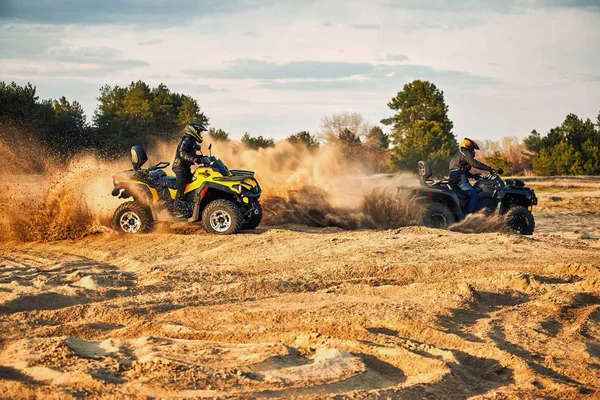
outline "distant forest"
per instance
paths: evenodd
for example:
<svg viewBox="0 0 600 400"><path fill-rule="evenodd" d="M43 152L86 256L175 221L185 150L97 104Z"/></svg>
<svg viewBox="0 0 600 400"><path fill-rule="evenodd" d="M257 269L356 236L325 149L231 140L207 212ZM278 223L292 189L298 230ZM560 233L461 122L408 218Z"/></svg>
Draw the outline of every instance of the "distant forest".
<svg viewBox="0 0 600 400"><path fill-rule="evenodd" d="M88 121L79 102L62 97L58 99L39 99L32 84L21 86L14 83L0 82L0 144L6 147L28 144L41 146L59 162L66 162L77 153L88 152L105 159L116 159L126 154L132 145L150 146L165 139L175 138L188 121L199 121L209 125L209 118L202 111L197 101L188 95L171 92L163 83L154 88L139 80L126 87L102 86L92 121ZM380 126L368 124L360 114L354 113L337 114L323 119L320 132L314 135L306 131L291 133L284 140L312 151L332 143L338 145L348 157L354 157L369 164L377 172L415 171L417 161L422 159L430 162L438 176L447 174L448 161L457 149L461 135L455 136L443 93L431 82L417 80L407 84L387 105L393 115L380 122L390 130L387 134ZM501 167L512 175L600 175L600 111L596 121L584 120L573 114L567 115L563 123L543 135L534 130L524 139L506 138L500 141L481 141L479 158L496 168ZM241 138L240 145L253 150L274 146L275 140L261 135L255 136L246 133ZM211 126L206 134L215 141L230 141L229 133Z"/></svg>

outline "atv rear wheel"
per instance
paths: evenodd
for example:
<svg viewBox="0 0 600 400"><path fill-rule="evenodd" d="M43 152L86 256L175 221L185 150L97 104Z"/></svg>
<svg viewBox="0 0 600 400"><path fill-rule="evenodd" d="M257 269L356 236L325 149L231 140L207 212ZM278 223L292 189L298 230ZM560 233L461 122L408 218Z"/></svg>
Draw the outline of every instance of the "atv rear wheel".
<svg viewBox="0 0 600 400"><path fill-rule="evenodd" d="M236 204L231 201L222 199L211 201L204 209L202 216L202 220L205 230L210 233L227 235L236 233L242 228L243 217L239 208Z"/></svg>
<svg viewBox="0 0 600 400"><path fill-rule="evenodd" d="M154 222L149 207L136 201L131 201L122 204L117 208L113 216L113 225L119 232L132 234L149 232L152 228Z"/></svg>
<svg viewBox="0 0 600 400"><path fill-rule="evenodd" d="M535 224L534 217L530 211L527 208L520 206L509 209L505 216L505 219L509 228L523 235L532 235L535 228Z"/></svg>
<svg viewBox="0 0 600 400"><path fill-rule="evenodd" d="M424 225L431 228L445 229L456 221L456 219L450 208L443 204L433 202L426 205L425 209L423 212L421 220Z"/></svg>
<svg viewBox="0 0 600 400"><path fill-rule="evenodd" d="M242 228L244 230L249 230L256 229L259 225L262 219L263 213L262 206L257 200L251 213L251 215L247 222L243 223Z"/></svg>

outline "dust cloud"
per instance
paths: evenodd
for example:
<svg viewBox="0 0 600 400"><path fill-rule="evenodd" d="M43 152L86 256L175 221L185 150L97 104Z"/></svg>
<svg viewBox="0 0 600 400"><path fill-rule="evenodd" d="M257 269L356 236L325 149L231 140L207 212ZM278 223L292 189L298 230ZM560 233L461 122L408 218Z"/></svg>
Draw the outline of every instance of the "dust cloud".
<svg viewBox="0 0 600 400"><path fill-rule="evenodd" d="M363 229L387 229L419 224L420 207L405 196L396 196L396 186L416 184L416 178L411 175L374 174L361 160L361 154L348 156L334 145L328 144L317 150L311 150L283 141L268 149L251 150L236 142L213 142L212 154L221 159L232 169L254 170L263 191L261 200L264 211L263 225L301 224L316 227L336 227L348 230ZM131 168L127 154L116 161L108 162L89 154L78 155L66 163L59 163L41 151L35 151L29 146L27 156L36 159L36 163L27 163L21 147L0 142L0 149L8 163L3 189L0 194L0 240L45 241L83 238L87 235L110 231L112 214L121 201L110 195L112 188L111 176L120 171ZM172 160L177 140L160 143L148 149L149 165ZM454 230L478 232L500 228L501 221L484 222L470 218L456 226ZM208 153L208 140L203 146L204 154Z"/></svg>
<svg viewBox="0 0 600 400"><path fill-rule="evenodd" d="M483 213L477 213L473 214L467 215L465 219L454 224L447 228L451 231L466 233L487 233L491 232L512 233L513 231L511 230L502 216L496 215L488 216Z"/></svg>

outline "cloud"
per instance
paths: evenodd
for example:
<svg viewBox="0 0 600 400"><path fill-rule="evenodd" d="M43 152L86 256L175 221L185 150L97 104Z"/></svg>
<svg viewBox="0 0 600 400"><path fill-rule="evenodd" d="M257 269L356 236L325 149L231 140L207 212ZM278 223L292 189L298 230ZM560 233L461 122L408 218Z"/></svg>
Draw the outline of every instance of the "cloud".
<svg viewBox="0 0 600 400"><path fill-rule="evenodd" d="M3 73L7 74L14 73L19 73L25 68L30 75L52 77L70 76L77 77L100 77L135 68L149 66L148 62L141 60L131 59L123 57L121 53L115 49L97 46L81 47L71 47L63 45L41 49L29 48L21 53L13 51L1 54L0 58L10 61L4 63Z"/></svg>
<svg viewBox="0 0 600 400"><path fill-rule="evenodd" d="M270 81L261 83L256 87L265 89L285 91L341 91L359 89L363 86L362 82L357 80L336 80L332 81L314 80L304 80L300 81Z"/></svg>
<svg viewBox="0 0 600 400"><path fill-rule="evenodd" d="M577 81L587 83L600 83L600 73L590 73L576 72L578 73L561 74L561 78L568 81Z"/></svg>
<svg viewBox="0 0 600 400"><path fill-rule="evenodd" d="M160 39L149 39L151 40L146 40L138 42L138 46L146 46L151 45L160 44L164 42L164 40Z"/></svg>
<svg viewBox="0 0 600 400"><path fill-rule="evenodd" d="M145 61L124 58L120 52L112 48L101 46L69 47L65 46L48 48L44 54L44 58L57 61L91 65L96 65L110 71L140 67L150 65Z"/></svg>
<svg viewBox="0 0 600 400"><path fill-rule="evenodd" d="M20 74L25 70L30 74L35 74L49 77L71 75L81 77L97 77L135 68L148 66L149 62L125 57L119 50L104 46L72 46L61 40L65 35L63 28L48 26L38 26L32 27L22 24L12 25L0 25L0 59L4 61L2 67L2 72Z"/></svg>
<svg viewBox="0 0 600 400"><path fill-rule="evenodd" d="M576 8L595 9L600 10L600 3L596 0L512 0L500 1L478 0L466 0L451 2L442 2L438 0L388 0L385 5L395 8L425 10L437 12L453 12L457 13L466 12L488 12L511 13L529 9L552 8Z"/></svg>
<svg viewBox="0 0 600 400"><path fill-rule="evenodd" d="M266 89L284 91L342 91L351 90L355 92L373 92L386 90L390 87L398 87L415 79L428 80L444 85L452 85L464 87L473 86L491 85L499 82L497 79L483 76L477 76L465 71L449 70L439 70L428 66L418 65L401 65L382 64L373 66L373 72L365 75L358 79L314 79L292 80L271 80L260 83L257 87Z"/></svg>
<svg viewBox="0 0 600 400"><path fill-rule="evenodd" d="M355 24L351 25L352 28L362 30L379 30L381 29L381 25L377 24Z"/></svg>
<svg viewBox="0 0 600 400"><path fill-rule="evenodd" d="M406 55L402 54L387 54L385 59L388 61L395 62L408 61L409 59L410 58Z"/></svg>
<svg viewBox="0 0 600 400"><path fill-rule="evenodd" d="M275 63L252 59L240 59L232 61L227 68L216 70L207 70L191 69L184 71L195 77L202 78L233 79L282 79L305 78L317 78L324 79L341 78L372 73L374 69L373 65L368 63L335 62L331 61L299 61L279 64Z"/></svg>
<svg viewBox="0 0 600 400"><path fill-rule="evenodd" d="M450 70L436 69L429 66L405 64L403 65L381 65L377 70L376 78L383 80L390 79L403 81L407 82L415 79L430 80L434 82L438 82L465 85L485 85L498 83L498 79L484 76L474 75L466 71L456 70Z"/></svg>
<svg viewBox="0 0 600 400"><path fill-rule="evenodd" d="M51 1L29 0L3 0L0 5L0 20L21 21L50 24L110 24L133 25L146 24L167 25L171 26L195 18L200 18L216 14L241 12L274 5L277 0L205 0L201 1L187 0L153 0L149 1L131 0L55 0Z"/></svg>
<svg viewBox="0 0 600 400"><path fill-rule="evenodd" d="M60 38L64 33L63 28L55 27L50 28L42 26L35 30L25 26L19 25L0 25L0 59L9 59L26 58L42 54L50 47L59 46L63 44Z"/></svg>
<svg viewBox="0 0 600 400"><path fill-rule="evenodd" d="M223 88L216 88L212 86L204 84L173 84L168 86L170 90L181 93L192 93L200 95L210 93L223 92L227 92L227 90Z"/></svg>

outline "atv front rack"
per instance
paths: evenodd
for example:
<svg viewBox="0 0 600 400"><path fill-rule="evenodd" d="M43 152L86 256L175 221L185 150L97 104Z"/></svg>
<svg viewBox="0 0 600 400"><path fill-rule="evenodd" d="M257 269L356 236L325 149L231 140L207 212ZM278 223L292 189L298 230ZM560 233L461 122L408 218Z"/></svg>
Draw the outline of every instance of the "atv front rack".
<svg viewBox="0 0 600 400"><path fill-rule="evenodd" d="M254 178L255 173L251 171L241 170L230 170L231 174L232 175L214 178L214 180L221 181L243 181L246 179L250 179Z"/></svg>

